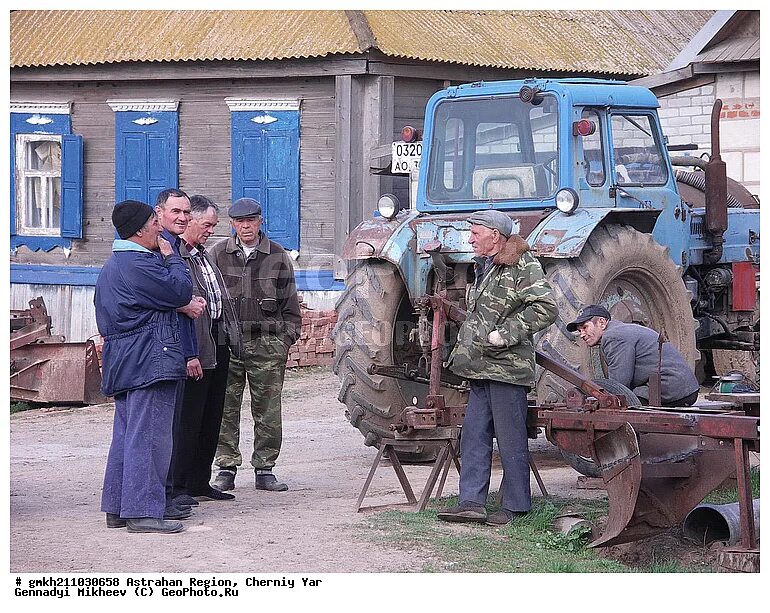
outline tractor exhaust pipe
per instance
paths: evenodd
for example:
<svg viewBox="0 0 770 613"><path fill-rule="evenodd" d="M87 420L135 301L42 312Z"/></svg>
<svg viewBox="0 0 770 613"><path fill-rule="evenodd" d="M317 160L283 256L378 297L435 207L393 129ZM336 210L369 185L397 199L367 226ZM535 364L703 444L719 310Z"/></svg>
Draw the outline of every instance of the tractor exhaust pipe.
<svg viewBox="0 0 770 613"><path fill-rule="evenodd" d="M702 504L693 509L686 517L683 523L683 533L685 537L702 545L706 545L718 541L726 542L729 546L739 542L741 537L739 503L719 505ZM754 519L756 535L759 539L760 498L753 500Z"/></svg>
<svg viewBox="0 0 770 613"><path fill-rule="evenodd" d="M726 163L721 159L720 148L719 121L722 107L722 99L716 99L711 113L711 156L705 167L705 218L707 230L712 237L712 248L703 255L707 263L715 264L722 258L724 239L728 219L727 210L727 184Z"/></svg>

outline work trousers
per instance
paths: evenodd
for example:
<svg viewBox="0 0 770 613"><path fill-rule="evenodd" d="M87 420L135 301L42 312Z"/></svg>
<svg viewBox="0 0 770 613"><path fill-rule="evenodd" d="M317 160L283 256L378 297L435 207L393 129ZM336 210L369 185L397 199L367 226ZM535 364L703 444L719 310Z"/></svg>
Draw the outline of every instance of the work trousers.
<svg viewBox="0 0 770 613"><path fill-rule="evenodd" d="M229 366L227 388L215 462L218 467L233 467L242 465L242 457L239 449L241 408L246 381L249 385L251 413L254 423L254 446L250 464L257 470L269 470L274 466L280 451L282 439L281 396L289 347L276 335L262 334L245 341L241 358L231 357Z"/></svg>
<svg viewBox="0 0 770 613"><path fill-rule="evenodd" d="M174 441L172 459L172 497L183 494L196 495L208 491L212 464L217 446L223 411L223 406L227 382L230 351L226 345L216 345L216 367L212 369L205 369L201 380L188 378L185 384L181 410L177 426L174 431Z"/></svg>
<svg viewBox="0 0 770 613"><path fill-rule="evenodd" d="M146 387L115 396L115 409L112 440L106 466L101 506L102 511L126 518L163 518L166 504L165 485L171 456L172 442L172 426L178 381L162 381Z"/></svg>
<svg viewBox="0 0 770 613"><path fill-rule="evenodd" d="M471 380L470 385L470 394L460 436L461 464L459 488L459 502L471 502L482 506L486 505L490 483L493 445L493 438L496 438L504 473L501 487L502 499L502 508L512 511L529 511L531 504L531 497L529 473L529 456L526 421L527 417L527 387L488 380Z"/></svg>

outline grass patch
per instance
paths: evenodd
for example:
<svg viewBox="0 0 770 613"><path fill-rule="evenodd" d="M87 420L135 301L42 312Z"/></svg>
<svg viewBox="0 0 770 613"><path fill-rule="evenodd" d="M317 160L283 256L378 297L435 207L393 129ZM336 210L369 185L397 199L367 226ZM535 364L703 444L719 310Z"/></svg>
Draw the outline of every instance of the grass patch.
<svg viewBox="0 0 770 613"><path fill-rule="evenodd" d="M30 404L26 402L15 402L10 404L10 414L13 414L29 410L36 408Z"/></svg>
<svg viewBox="0 0 770 613"><path fill-rule="evenodd" d="M589 518L607 513L607 500L534 499L531 512L500 528L471 524L455 524L439 521L436 516L438 509L458 503L456 497L441 500L420 513L389 511L370 516L363 523L370 531L363 533L367 538L406 550L418 549L433 552L433 560L423 568L421 572L511 572L544 573L629 572L629 568L617 562L601 558L593 550L585 548L590 536L589 530L577 530L565 535L549 530L555 517L568 508Z"/></svg>
<svg viewBox="0 0 770 613"><path fill-rule="evenodd" d="M738 490L736 485L715 490L706 497L703 502L713 504L730 504L738 501ZM760 498L760 473L759 466L755 466L750 469L750 474L752 494L752 498Z"/></svg>

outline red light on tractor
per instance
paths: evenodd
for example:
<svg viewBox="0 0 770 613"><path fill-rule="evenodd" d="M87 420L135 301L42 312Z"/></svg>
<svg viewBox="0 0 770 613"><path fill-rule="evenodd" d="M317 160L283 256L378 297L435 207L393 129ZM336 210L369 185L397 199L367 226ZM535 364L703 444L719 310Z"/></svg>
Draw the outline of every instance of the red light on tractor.
<svg viewBox="0 0 770 613"><path fill-rule="evenodd" d="M594 122L587 119L581 119L573 124L573 135L584 137L594 134L596 131L596 125Z"/></svg>
<svg viewBox="0 0 770 613"><path fill-rule="evenodd" d="M411 126L404 126L401 131L401 139L405 142L409 143L417 141L419 137L419 133L417 129Z"/></svg>

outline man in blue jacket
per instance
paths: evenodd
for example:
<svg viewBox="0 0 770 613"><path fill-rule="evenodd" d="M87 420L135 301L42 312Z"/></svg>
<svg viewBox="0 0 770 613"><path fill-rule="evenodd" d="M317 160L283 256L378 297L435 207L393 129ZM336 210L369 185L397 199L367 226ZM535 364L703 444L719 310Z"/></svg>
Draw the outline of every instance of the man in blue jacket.
<svg viewBox="0 0 770 613"><path fill-rule="evenodd" d="M102 359L102 393L115 397L113 436L106 467L101 507L106 514L107 526L113 528L127 526L129 532L177 533L185 529L182 522L163 519L166 512L165 483L171 455L172 427L178 382L184 380L187 374L185 356L180 341L179 317L175 309L191 302L192 282L186 266L167 241L160 237L160 226L154 210L145 203L128 200L115 205L111 219L120 239L113 242L113 254L106 262L97 280L94 301L98 329L104 340Z"/></svg>

